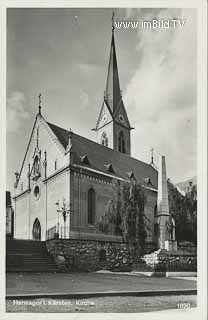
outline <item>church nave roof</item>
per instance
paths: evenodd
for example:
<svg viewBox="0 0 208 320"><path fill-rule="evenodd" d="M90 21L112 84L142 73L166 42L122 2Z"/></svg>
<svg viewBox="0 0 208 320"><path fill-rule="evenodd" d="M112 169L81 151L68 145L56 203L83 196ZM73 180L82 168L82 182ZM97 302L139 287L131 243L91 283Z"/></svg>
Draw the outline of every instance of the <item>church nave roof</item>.
<svg viewBox="0 0 208 320"><path fill-rule="evenodd" d="M148 185L147 178L151 180L151 184L152 188L157 188L157 170L151 166L151 165L136 159L128 155L104 146L77 134L73 133L72 138L73 163L78 165L83 166L82 158L86 156L89 162L88 166L93 169L99 171L110 174L107 167L110 163L114 171L113 175L123 179L129 179L129 172L133 172L134 176L137 181L141 181L143 184ZM69 131L51 123L47 122L47 123L62 145L66 150L68 143Z"/></svg>

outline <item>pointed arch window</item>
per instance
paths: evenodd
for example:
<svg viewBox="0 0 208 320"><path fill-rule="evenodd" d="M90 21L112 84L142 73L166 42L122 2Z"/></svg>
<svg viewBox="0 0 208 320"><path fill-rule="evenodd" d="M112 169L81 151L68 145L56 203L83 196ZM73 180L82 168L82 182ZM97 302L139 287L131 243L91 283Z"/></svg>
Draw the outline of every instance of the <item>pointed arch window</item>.
<svg viewBox="0 0 208 320"><path fill-rule="evenodd" d="M95 205L96 197L95 190L92 188L91 187L88 191L88 224L94 224L95 222Z"/></svg>
<svg viewBox="0 0 208 320"><path fill-rule="evenodd" d="M119 152L126 153L126 149L124 135L123 131L122 130L119 134L118 139L118 148Z"/></svg>
<svg viewBox="0 0 208 320"><path fill-rule="evenodd" d="M108 138L106 132L103 132L101 138L101 144L107 147L108 145Z"/></svg>
<svg viewBox="0 0 208 320"><path fill-rule="evenodd" d="M40 222L38 218L36 218L33 224L33 228L32 232L33 240L35 240L40 241L41 239L41 226Z"/></svg>
<svg viewBox="0 0 208 320"><path fill-rule="evenodd" d="M32 171L33 180L37 180L40 176L41 175L40 170L40 160L37 154L34 159Z"/></svg>
<svg viewBox="0 0 208 320"><path fill-rule="evenodd" d="M37 155L36 154L34 161L34 172L36 175L39 171L39 159Z"/></svg>

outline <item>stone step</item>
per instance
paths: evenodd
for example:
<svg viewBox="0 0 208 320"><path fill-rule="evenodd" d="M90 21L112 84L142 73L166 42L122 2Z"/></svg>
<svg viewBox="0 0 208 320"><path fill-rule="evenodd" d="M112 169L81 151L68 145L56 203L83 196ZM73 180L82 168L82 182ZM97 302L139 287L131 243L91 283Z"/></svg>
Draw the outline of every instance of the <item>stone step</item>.
<svg viewBox="0 0 208 320"><path fill-rule="evenodd" d="M49 254L46 248L45 242L34 241L28 240L19 240L13 239L15 240L7 240L6 245L6 271L9 272L56 272L57 270L56 265L53 259Z"/></svg>
<svg viewBox="0 0 208 320"><path fill-rule="evenodd" d="M56 268L47 266L48 267L41 267L37 268L33 267L16 267L16 265L13 269L12 267L7 268L6 272L38 272L36 273L42 272L46 272L46 273L50 272L54 273L58 271L57 270Z"/></svg>

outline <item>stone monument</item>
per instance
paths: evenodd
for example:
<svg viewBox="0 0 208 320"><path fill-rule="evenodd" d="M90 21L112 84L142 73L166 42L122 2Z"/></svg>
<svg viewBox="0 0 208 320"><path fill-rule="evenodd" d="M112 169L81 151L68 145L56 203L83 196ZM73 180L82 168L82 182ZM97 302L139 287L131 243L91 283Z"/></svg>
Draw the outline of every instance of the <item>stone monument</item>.
<svg viewBox="0 0 208 320"><path fill-rule="evenodd" d="M157 227L157 237L158 249L155 251L144 255L142 259L151 271L150 274L155 275L156 274L162 276L167 275L168 272L184 272L188 271L196 273L197 267L197 258L195 254L188 252L182 252L179 250L177 250L177 242L175 239L175 221L169 211L168 194L166 171L165 156L161 156L160 160L158 176L158 190L157 213L155 219L155 224Z"/></svg>
<svg viewBox="0 0 208 320"><path fill-rule="evenodd" d="M169 251L177 251L177 243L175 239L175 222L173 218L170 214L169 212L168 193L167 182L166 169L165 156L161 156L160 159L159 165L158 180L158 192L157 207L157 211L158 235L158 245L159 249L165 249Z"/></svg>

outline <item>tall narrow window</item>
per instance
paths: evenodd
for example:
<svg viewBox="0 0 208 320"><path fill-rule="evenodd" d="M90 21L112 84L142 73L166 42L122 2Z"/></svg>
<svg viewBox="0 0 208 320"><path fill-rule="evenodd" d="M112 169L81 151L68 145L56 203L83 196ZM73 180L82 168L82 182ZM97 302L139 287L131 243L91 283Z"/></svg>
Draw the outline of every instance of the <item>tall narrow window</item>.
<svg viewBox="0 0 208 320"><path fill-rule="evenodd" d="M36 154L34 161L34 174L38 174L39 172L39 159L37 155Z"/></svg>
<svg viewBox="0 0 208 320"><path fill-rule="evenodd" d="M54 168L56 172L57 169L57 158L54 163Z"/></svg>
<svg viewBox="0 0 208 320"><path fill-rule="evenodd" d="M93 188L90 188L88 191L88 222L89 224L93 224L95 221L95 192Z"/></svg>
<svg viewBox="0 0 208 320"><path fill-rule="evenodd" d="M33 163L33 177L39 177L40 175L40 160L38 156L39 155L36 155Z"/></svg>
<svg viewBox="0 0 208 320"><path fill-rule="evenodd" d="M119 133L118 140L118 148L119 152L126 153L126 149L124 135L122 131Z"/></svg>
<svg viewBox="0 0 208 320"><path fill-rule="evenodd" d="M101 138L101 144L105 146L108 146L108 139L106 133L107 132L103 132Z"/></svg>

